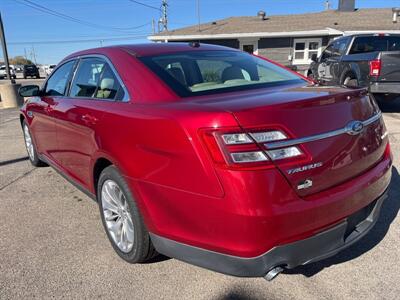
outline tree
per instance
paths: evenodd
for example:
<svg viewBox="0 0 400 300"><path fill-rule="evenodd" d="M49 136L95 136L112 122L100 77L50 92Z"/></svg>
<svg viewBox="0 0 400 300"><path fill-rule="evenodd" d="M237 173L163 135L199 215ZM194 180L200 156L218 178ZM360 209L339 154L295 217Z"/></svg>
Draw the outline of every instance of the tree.
<svg viewBox="0 0 400 300"><path fill-rule="evenodd" d="M32 64L34 63L30 60L25 58L26 57L20 56L15 56L14 58L10 58L9 61L10 64L15 65L27 65Z"/></svg>

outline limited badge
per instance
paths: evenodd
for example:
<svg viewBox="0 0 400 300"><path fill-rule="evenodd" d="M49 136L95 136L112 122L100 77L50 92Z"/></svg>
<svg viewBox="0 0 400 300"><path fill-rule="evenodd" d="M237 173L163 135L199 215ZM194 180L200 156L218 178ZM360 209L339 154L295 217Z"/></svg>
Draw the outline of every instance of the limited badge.
<svg viewBox="0 0 400 300"><path fill-rule="evenodd" d="M312 187L313 183L311 179L307 179L299 183L297 187L299 191L300 190L305 189Z"/></svg>

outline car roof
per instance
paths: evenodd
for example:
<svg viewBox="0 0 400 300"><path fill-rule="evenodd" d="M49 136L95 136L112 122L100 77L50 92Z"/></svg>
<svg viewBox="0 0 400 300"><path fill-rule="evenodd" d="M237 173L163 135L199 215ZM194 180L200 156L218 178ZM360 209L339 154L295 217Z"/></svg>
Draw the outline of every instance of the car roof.
<svg viewBox="0 0 400 300"><path fill-rule="evenodd" d="M181 52L194 51L203 51L205 50L210 51L214 50L215 51L227 50L234 51L239 51L239 50L227 47L221 46L202 43L189 43L174 42L170 43L149 43L137 44L119 45L97 48L90 49L77 52L72 54L67 57L68 58L76 57L81 55L96 54L100 54L115 50L119 50L126 51L136 56L150 56Z"/></svg>

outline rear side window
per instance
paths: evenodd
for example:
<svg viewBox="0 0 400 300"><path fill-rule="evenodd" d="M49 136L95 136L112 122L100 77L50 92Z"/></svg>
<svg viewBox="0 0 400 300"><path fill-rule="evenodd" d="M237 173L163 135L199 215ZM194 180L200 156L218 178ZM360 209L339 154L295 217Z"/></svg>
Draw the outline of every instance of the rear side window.
<svg viewBox="0 0 400 300"><path fill-rule="evenodd" d="M75 61L69 61L58 68L51 76L48 80L46 84L45 93L45 95L52 96L61 96L65 95L67 84L69 80Z"/></svg>
<svg viewBox="0 0 400 300"><path fill-rule="evenodd" d="M76 74L71 86L70 96L75 97L85 97L89 98L94 97L99 82L100 76L102 72L105 65L104 61L97 59L93 59L82 59L79 64Z"/></svg>
<svg viewBox="0 0 400 300"><path fill-rule="evenodd" d="M139 59L176 92L179 96L184 97L195 95L201 95L244 90L280 85L282 85L305 82L300 77L285 69L262 59L249 54L237 51L220 51L194 51L155 56L140 57Z"/></svg>
<svg viewBox="0 0 400 300"><path fill-rule="evenodd" d="M96 58L85 58L80 61L76 74L71 86L70 96L73 97L94 98L116 100L122 100L124 95L123 90L119 83L119 82L110 66L104 60Z"/></svg>
<svg viewBox="0 0 400 300"><path fill-rule="evenodd" d="M365 36L361 37L357 37L354 41L351 49L349 54L356 54L372 52L379 51L396 51L400 50L400 37L394 36Z"/></svg>

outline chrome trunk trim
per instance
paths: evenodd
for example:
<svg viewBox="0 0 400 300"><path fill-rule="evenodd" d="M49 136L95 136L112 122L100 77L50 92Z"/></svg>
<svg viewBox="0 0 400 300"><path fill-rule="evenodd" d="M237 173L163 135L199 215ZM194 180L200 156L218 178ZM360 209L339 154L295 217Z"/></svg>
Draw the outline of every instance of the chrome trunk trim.
<svg viewBox="0 0 400 300"><path fill-rule="evenodd" d="M284 148L300 144L316 141L333 137L343 134L351 134L352 128L348 125L355 121L353 121L344 127L336 130L324 133L306 137L296 139L284 140L276 142L266 143L264 145L268 150L273 149ZM377 121L381 118L382 114L380 111L367 120L361 122L364 127L368 126Z"/></svg>

